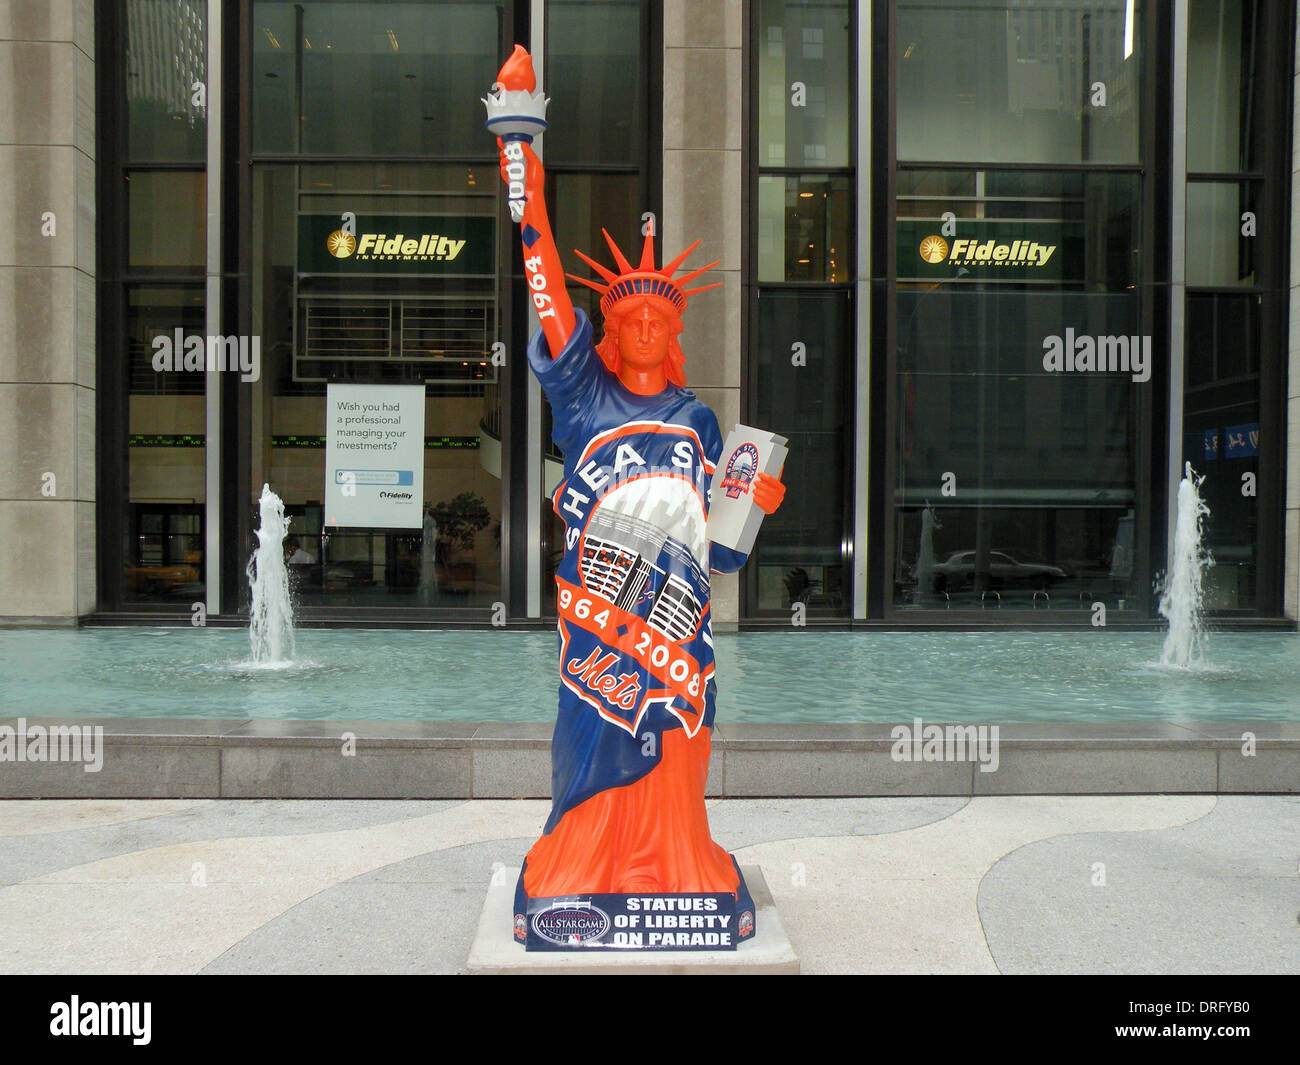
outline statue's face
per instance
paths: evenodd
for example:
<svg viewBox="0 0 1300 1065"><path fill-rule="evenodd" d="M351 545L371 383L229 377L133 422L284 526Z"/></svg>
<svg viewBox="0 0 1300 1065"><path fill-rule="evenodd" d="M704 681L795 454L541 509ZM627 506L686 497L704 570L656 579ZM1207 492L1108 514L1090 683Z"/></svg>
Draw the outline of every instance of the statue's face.
<svg viewBox="0 0 1300 1065"><path fill-rule="evenodd" d="M622 315L618 331L619 354L623 363L639 370L653 369L665 360L673 333L668 319L656 310L648 300L643 300Z"/></svg>

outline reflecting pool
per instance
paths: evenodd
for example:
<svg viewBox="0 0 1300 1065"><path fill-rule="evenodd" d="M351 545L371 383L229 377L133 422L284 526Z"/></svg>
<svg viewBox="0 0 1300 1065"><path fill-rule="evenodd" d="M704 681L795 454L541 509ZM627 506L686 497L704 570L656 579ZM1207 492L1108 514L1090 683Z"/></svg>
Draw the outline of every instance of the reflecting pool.
<svg viewBox="0 0 1300 1065"><path fill-rule="evenodd" d="M718 722L899 722L916 717L951 722L1300 720L1300 635L1293 633L1214 633L1206 640L1205 667L1188 671L1158 667L1163 635L1159 632L795 632L717 634ZM554 719L558 683L555 634L546 632L299 629L294 662L270 667L250 664L246 629L156 628L0 629L0 717L31 716L427 720L548 722Z"/></svg>

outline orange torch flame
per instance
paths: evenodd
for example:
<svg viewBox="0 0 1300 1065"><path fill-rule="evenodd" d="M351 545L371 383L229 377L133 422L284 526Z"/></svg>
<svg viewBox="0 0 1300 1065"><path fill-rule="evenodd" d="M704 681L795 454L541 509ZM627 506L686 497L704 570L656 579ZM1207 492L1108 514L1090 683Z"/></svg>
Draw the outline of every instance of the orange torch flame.
<svg viewBox="0 0 1300 1065"><path fill-rule="evenodd" d="M536 88L536 79L530 54L522 45L516 44L512 53L498 73L497 82L507 91L524 90L532 94Z"/></svg>

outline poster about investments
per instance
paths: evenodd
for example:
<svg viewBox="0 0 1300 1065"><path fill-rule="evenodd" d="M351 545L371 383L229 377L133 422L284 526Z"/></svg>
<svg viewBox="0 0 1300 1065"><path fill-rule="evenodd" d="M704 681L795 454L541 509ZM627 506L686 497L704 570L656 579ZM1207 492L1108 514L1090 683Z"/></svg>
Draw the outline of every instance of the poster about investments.
<svg viewBox="0 0 1300 1065"><path fill-rule="evenodd" d="M327 527L422 528L425 390L423 385L411 386L328 384L327 395L325 522Z"/></svg>

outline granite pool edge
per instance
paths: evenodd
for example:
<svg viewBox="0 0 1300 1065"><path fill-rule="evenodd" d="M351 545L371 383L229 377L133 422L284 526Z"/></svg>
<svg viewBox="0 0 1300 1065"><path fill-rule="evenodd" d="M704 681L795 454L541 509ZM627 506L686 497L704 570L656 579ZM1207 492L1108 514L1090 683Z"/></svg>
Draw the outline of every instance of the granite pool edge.
<svg viewBox="0 0 1300 1065"><path fill-rule="evenodd" d="M759 798L1056 794L1300 794L1300 722L1217 722L1161 724L1121 723L1021 723L997 725L996 767L991 745L945 760L926 760L924 747L914 743L902 752L920 759L894 758L894 724L732 724L716 728L707 791L713 797ZM102 726L102 766L94 773L78 762L0 760L0 798L147 798L546 799L550 793L550 724L228 720L192 718L146 719L25 718L26 726ZM0 724L16 728L19 719L8 716Z"/></svg>

